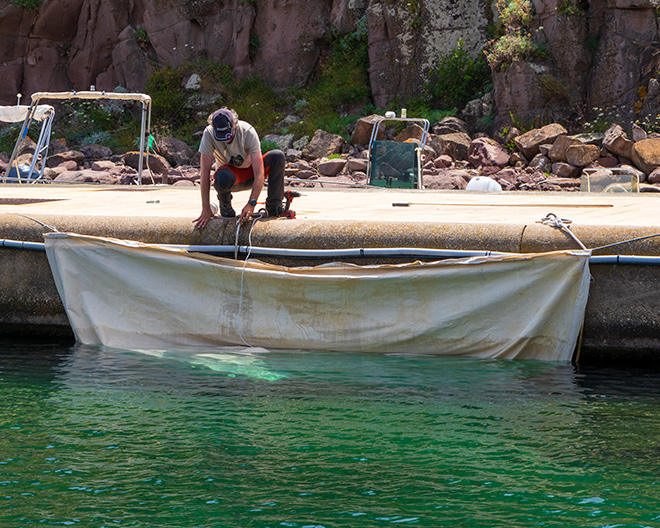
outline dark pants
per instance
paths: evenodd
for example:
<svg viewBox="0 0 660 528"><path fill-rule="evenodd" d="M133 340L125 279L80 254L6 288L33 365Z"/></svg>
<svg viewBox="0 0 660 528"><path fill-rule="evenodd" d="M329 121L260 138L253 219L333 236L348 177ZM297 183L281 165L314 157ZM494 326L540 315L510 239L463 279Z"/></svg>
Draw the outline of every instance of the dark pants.
<svg viewBox="0 0 660 528"><path fill-rule="evenodd" d="M276 207L282 203L284 195L284 179L285 157L282 151L278 150L273 150L266 153L263 157L266 180L268 183L268 187L266 203L266 209L270 212L274 211ZM224 203L231 202L232 197L231 192L251 189L254 182L254 176L245 181L238 181L236 175L229 166L224 166L217 170L214 177L214 187L217 191L219 202Z"/></svg>

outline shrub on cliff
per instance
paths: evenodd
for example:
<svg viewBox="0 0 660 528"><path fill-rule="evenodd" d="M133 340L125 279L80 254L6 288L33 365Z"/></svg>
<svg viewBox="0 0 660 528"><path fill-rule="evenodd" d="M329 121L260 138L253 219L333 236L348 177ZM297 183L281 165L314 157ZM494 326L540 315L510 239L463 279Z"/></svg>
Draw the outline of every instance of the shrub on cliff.
<svg viewBox="0 0 660 528"><path fill-rule="evenodd" d="M323 58L317 81L304 89L291 89L290 94L298 101L305 101L299 107L303 117L303 121L290 128L290 132L300 135L313 135L317 127L329 132L346 136L346 125L355 120L356 116L348 117L352 110L371 103L371 91L368 73L369 64L366 20L364 16L356 25L355 31L347 34L334 33L331 37L331 51Z"/></svg>
<svg viewBox="0 0 660 528"><path fill-rule="evenodd" d="M443 58L437 66L430 71L428 75L429 79L425 87L431 106L437 109L461 109L471 100L479 97L487 86L491 82L490 69L481 53L475 59L465 50L463 40L459 39L457 46L451 53Z"/></svg>
<svg viewBox="0 0 660 528"><path fill-rule="evenodd" d="M516 60L527 60L534 56L543 56L543 50L532 38L530 28L533 22L535 13L533 4L528 0L496 0L495 9L499 16L500 23L499 32L499 37L489 43L489 49L487 53L487 60L493 71L507 67Z"/></svg>

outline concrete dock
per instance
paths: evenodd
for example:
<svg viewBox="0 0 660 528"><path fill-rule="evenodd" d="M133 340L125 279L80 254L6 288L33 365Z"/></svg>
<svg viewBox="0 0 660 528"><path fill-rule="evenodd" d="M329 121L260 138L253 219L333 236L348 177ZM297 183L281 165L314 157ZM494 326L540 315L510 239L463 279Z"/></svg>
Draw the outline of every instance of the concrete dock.
<svg viewBox="0 0 660 528"><path fill-rule="evenodd" d="M291 203L297 219L270 219L257 221L252 232L252 245L293 248L408 247L530 252L580 248L573 239L561 231L538 222L550 213L571 221L571 230L584 245L591 249L640 237L652 237L599 250L593 254L660 255L660 225L660 196L654 194L538 193L484 193L478 192L345 188L295 188L302 194ZM43 242L44 223L58 230L160 243L219 245L233 245L236 240L236 220L213 219L205 229L195 229L193 222L201 210L198 187L149 186L47 185L4 184L0 186L0 239ZM591 265L592 282L580 352L581 361L591 359L660 360L660 267L648 265ZM19 249L0 248L0 335L72 336L43 253ZM239 212L248 197L247 191L234 194L234 207ZM247 245L248 226L240 229L239 244Z"/></svg>

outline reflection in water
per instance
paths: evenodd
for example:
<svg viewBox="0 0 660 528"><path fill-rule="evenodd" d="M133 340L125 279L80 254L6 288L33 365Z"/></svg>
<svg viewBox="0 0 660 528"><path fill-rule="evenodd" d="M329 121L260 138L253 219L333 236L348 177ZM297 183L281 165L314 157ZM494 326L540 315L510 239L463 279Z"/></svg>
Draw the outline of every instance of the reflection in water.
<svg viewBox="0 0 660 528"><path fill-rule="evenodd" d="M79 347L0 347L0 395L5 404L0 410L0 507L9 526L70 523L85 526L375 526L644 526L657 526L660 516L657 500L660 482L657 469L660 381L657 373L592 368L575 370L571 365L537 362L299 352L241 348L144 352Z"/></svg>

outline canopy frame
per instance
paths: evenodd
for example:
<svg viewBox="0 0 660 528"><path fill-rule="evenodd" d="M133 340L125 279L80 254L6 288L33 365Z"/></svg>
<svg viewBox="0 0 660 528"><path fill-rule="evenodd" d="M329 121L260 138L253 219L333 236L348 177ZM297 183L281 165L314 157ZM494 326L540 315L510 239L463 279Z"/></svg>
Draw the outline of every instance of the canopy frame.
<svg viewBox="0 0 660 528"><path fill-rule="evenodd" d="M0 115L0 121L13 123L18 122L23 118L23 124L15 145L6 170L2 180L3 183L7 181L9 177L9 173L14 165L16 172L16 179L20 184L23 179L19 171L18 166L15 161L25 141L29 127L33 120L42 121L41 129L26 179L27 183L35 183L43 178L45 166L45 162L50 142L50 138L55 111L53 107L48 105L35 105L25 106L15 105L17 106L0 107L0 110L6 110L6 112L0 112L7 115ZM42 161L38 176L32 179L36 165L41 158ZM25 117L21 118L24 113Z"/></svg>
<svg viewBox="0 0 660 528"><path fill-rule="evenodd" d="M31 95L31 102L6 172L3 180L4 182L23 142L30 124L34 118L35 110L42 100L58 100L81 99L91 100L108 99L130 100L141 102L141 129L139 141L138 185L142 185L142 173L145 156L145 143L149 133L151 121L151 97L145 94L137 93L110 92L90 90L91 91L53 92L37 92ZM52 123L52 115L51 115L47 133L44 139L45 145L44 153L47 153ZM42 153L36 150L32 162L32 170L38 158L37 152ZM39 180L42 177L45 165L45 156L44 154L40 175ZM44 125L40 139L44 132ZM146 163L148 169L148 155Z"/></svg>

